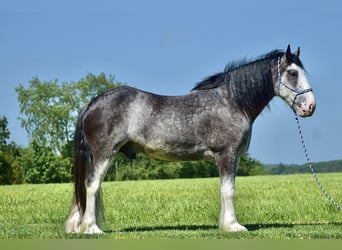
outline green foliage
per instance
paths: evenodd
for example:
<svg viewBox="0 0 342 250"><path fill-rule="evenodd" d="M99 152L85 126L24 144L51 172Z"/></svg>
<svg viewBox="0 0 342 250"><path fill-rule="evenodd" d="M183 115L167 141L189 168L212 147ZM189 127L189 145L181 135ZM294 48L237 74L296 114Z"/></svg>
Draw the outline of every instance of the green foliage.
<svg viewBox="0 0 342 250"><path fill-rule="evenodd" d="M73 99L75 102L76 111L78 111L81 106L88 102L93 98L109 90L118 86L123 85L123 83L115 81L114 75L109 74L108 76L104 73L100 73L99 76L91 73L87 73L86 77L82 78L76 82L72 82L68 85L71 89L71 91L75 91L75 95L73 96L70 95L70 99Z"/></svg>
<svg viewBox="0 0 342 250"><path fill-rule="evenodd" d="M76 82L67 82L59 83L57 79L52 81L41 81L37 76L31 80L28 89L21 84L16 89L18 96L18 100L20 107L20 117L21 125L25 128L31 139L42 145L47 145L57 152L61 153L66 144L73 139L74 129L78 112L83 105L89 101L95 96L104 92L121 84L114 81L114 76L110 75L108 77L103 73L97 76L89 73L86 77Z"/></svg>
<svg viewBox="0 0 342 250"><path fill-rule="evenodd" d="M20 150L13 141L7 145L7 141L10 137L10 132L7 127L8 123L7 119L4 115L0 120L0 184L13 184L22 183L23 179L22 172L18 165L17 158L20 154Z"/></svg>
<svg viewBox="0 0 342 250"><path fill-rule="evenodd" d="M10 133L7 127L8 126L8 122L6 117L4 115L1 119L0 117L0 149L3 149L4 147L7 143L7 141L10 137Z"/></svg>
<svg viewBox="0 0 342 250"><path fill-rule="evenodd" d="M131 180L160 179L191 178L200 178L215 177L219 176L218 168L215 162L210 160L186 162L168 162L155 160L139 153L136 160L130 160L121 155L119 155L113 160L112 165L105 178L106 181ZM243 176L262 175L268 174L268 172L261 163L256 160L251 158L246 154L241 157L240 165L238 169L237 175Z"/></svg>
<svg viewBox="0 0 342 250"><path fill-rule="evenodd" d="M239 221L251 231L242 233L226 233L218 230L218 218L220 211L219 178L112 182L105 182L102 189L104 201L106 218L104 226L107 234L101 235L64 234L64 225L72 199L72 184L63 184L0 186L0 239L142 239L342 239L342 213L334 208L324 197L316 185L311 175L267 176L237 177L236 184L235 209ZM342 202L342 174L323 174L318 177L336 201Z"/></svg>
<svg viewBox="0 0 342 250"><path fill-rule="evenodd" d="M279 163L281 164L266 165L266 168L269 169L270 174L275 175L288 174L307 173L311 170L309 170L309 165L306 163L301 165L293 164L287 164ZM342 172L342 160L334 160L330 161L318 162L312 163L312 166L317 173L321 173Z"/></svg>
<svg viewBox="0 0 342 250"><path fill-rule="evenodd" d="M30 144L28 149L23 150L22 154L20 158L20 162L24 171L25 181L29 183L58 183L69 182L71 179L71 173L72 164L70 159L59 156L50 148L48 146L42 145L33 140Z"/></svg>
<svg viewBox="0 0 342 250"><path fill-rule="evenodd" d="M265 168L263 164L255 159L251 158L248 154L243 154L240 159L240 163L237 171L237 175L240 176L249 176L262 175L266 175L268 174L268 170L266 169Z"/></svg>
<svg viewBox="0 0 342 250"><path fill-rule="evenodd" d="M148 157L142 154L138 154L136 160L130 160L126 159L123 155L118 155L114 160L111 167L108 172L105 178L106 181L121 180L135 180L158 179L192 178L196 178L213 177L218 176L218 169L214 161L209 161L180 162L168 162L155 160Z"/></svg>
<svg viewBox="0 0 342 250"><path fill-rule="evenodd" d="M219 173L218 168L215 162L207 160L207 161L190 162L186 162L182 164L182 165L179 172L180 178L200 178L215 177L219 176Z"/></svg>
<svg viewBox="0 0 342 250"><path fill-rule="evenodd" d="M19 167L16 159L13 155L8 152L7 152L0 150L0 185L7 184L5 185L12 184L18 184L23 182L23 178L22 171Z"/></svg>
<svg viewBox="0 0 342 250"><path fill-rule="evenodd" d="M22 150L22 155L18 158L20 166L24 174L25 182L32 183L42 183L63 182L70 181L70 171L73 161L73 140L76 120L80 108L94 97L121 84L115 81L114 76L111 75L107 76L103 73L96 75L90 73L76 82L65 82L59 83L57 79L52 81L41 81L38 77L34 77L30 82L27 89L21 83L16 89L20 110L20 120L22 125L30 136L30 143L29 148ZM0 141L7 136L6 130L0 130ZM1 124L0 120L0 129L2 128Z"/></svg>
<svg viewBox="0 0 342 250"><path fill-rule="evenodd" d="M105 178L106 181L133 180L159 179L164 179L179 178L178 171L180 167L179 163L175 163L159 161L147 157L147 156L140 154L137 155L137 159L133 160L130 160L120 154L116 156L112 163L112 165L107 174Z"/></svg>
<svg viewBox="0 0 342 250"><path fill-rule="evenodd" d="M22 84L16 90L20 107L21 116L19 118L21 122L21 126L24 127L32 139L42 144L48 143L56 147L56 150L60 149L61 145L66 138L68 138L70 131L67 129L71 127L70 120L70 115L68 107L68 104L62 102L62 90L59 86L57 79L49 82L41 82L38 77L34 77L30 82L29 88L26 90Z"/></svg>

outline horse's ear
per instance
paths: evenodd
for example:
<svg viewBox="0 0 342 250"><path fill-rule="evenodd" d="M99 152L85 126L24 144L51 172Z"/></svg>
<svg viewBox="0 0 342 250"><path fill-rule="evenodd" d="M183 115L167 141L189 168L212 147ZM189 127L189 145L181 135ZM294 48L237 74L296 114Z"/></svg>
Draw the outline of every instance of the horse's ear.
<svg viewBox="0 0 342 250"><path fill-rule="evenodd" d="M298 47L296 51L294 53L298 58L300 54L300 47Z"/></svg>
<svg viewBox="0 0 342 250"><path fill-rule="evenodd" d="M289 44L286 51L285 55L286 57L286 61L289 62L291 61L292 57L291 51L290 44Z"/></svg>

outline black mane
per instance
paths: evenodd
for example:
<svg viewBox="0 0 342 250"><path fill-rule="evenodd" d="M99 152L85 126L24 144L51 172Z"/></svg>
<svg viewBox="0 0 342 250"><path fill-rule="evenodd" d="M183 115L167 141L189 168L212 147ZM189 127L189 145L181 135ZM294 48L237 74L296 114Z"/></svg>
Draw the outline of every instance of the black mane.
<svg viewBox="0 0 342 250"><path fill-rule="evenodd" d="M284 52L280 50L274 50L253 60L241 59L243 60L236 61L232 61L227 64L224 69L224 71L213 75L198 83L196 85L192 90L204 90L216 88L226 83L226 76L233 71L258 62L264 61L268 59L272 59L283 56ZM302 66L299 60L298 60L300 65Z"/></svg>
<svg viewBox="0 0 342 250"><path fill-rule="evenodd" d="M227 64L223 72L214 75L209 77L196 85L192 90L207 90L214 89L220 86L225 85L227 88L229 98L240 108L251 110L259 110L263 109L263 105L271 100L275 94L274 92L272 68L271 67L271 61L283 56L284 52L279 50L275 50L253 60L246 60L234 61ZM298 57L293 58L293 62L301 64Z"/></svg>

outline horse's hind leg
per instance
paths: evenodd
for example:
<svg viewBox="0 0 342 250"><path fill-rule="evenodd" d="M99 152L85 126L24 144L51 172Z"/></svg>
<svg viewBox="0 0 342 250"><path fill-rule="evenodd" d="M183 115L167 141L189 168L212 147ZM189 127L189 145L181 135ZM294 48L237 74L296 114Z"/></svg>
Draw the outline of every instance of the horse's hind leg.
<svg viewBox="0 0 342 250"><path fill-rule="evenodd" d="M76 202L76 198L74 197L67 221L65 225L65 229L66 233L79 233L79 228L82 218L81 214L80 213L79 208Z"/></svg>
<svg viewBox="0 0 342 250"><path fill-rule="evenodd" d="M102 229L100 229L99 224L99 217L102 213L102 206L98 206L97 203L101 202L100 193L100 189L101 183L107 171L110 164L110 159L106 159L104 160L95 162L95 163L89 173L86 183L86 207L80 227L80 233L95 234L103 233Z"/></svg>

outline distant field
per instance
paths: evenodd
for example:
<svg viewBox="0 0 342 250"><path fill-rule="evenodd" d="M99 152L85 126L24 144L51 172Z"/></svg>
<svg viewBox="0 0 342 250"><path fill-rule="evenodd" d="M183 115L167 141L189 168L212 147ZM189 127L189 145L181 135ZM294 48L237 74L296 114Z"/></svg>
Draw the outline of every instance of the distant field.
<svg viewBox="0 0 342 250"><path fill-rule="evenodd" d="M325 239L342 238L342 212L334 208L325 198L317 187L311 175L303 175L238 177L236 185L236 201L235 206L238 220L250 230L246 233L224 233L217 229L218 216L220 208L219 187L219 178L205 179L190 179L118 182L104 183L103 188L106 222L105 226L106 234L92 236L64 234L64 223L68 213L72 194L72 184L0 186L0 239L8 238L45 239L91 238L112 239L171 238L182 239L186 238L195 239L299 239L321 238ZM322 174L318 176L327 190L336 201L342 203L342 174Z"/></svg>

